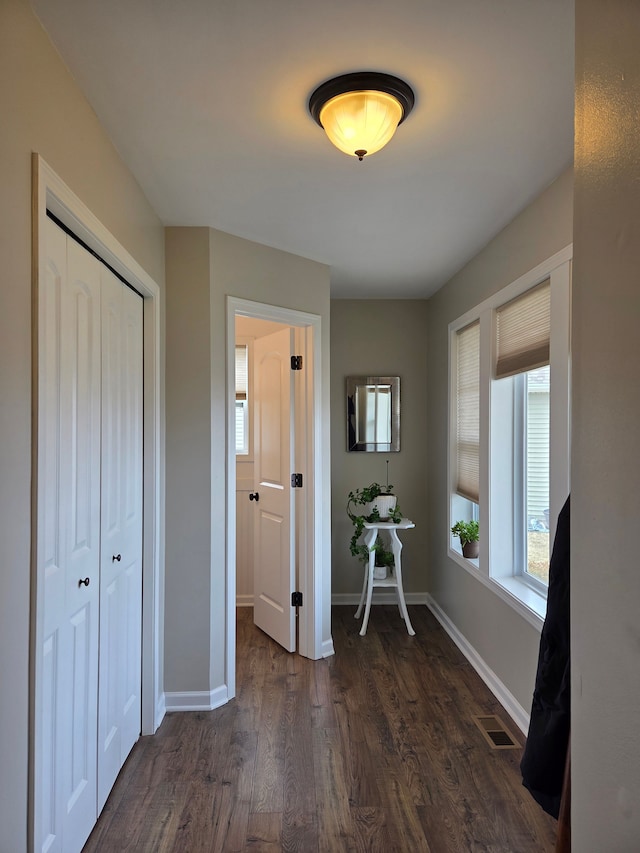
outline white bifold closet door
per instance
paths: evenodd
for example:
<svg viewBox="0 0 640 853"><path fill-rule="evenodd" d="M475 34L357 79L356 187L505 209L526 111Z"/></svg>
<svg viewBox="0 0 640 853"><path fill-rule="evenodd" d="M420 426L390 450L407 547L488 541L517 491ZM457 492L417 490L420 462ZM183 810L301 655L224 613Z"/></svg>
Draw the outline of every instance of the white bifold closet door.
<svg viewBox="0 0 640 853"><path fill-rule="evenodd" d="M105 266L101 268L102 381L100 605L98 719L98 814L102 809L119 771L141 731L141 627L142 599L142 299L117 279Z"/></svg>
<svg viewBox="0 0 640 853"><path fill-rule="evenodd" d="M142 496L142 299L127 288L101 263L48 219L45 291L39 295L38 428L38 656L36 667L35 849L73 853L82 849L121 767L140 732Z"/></svg>

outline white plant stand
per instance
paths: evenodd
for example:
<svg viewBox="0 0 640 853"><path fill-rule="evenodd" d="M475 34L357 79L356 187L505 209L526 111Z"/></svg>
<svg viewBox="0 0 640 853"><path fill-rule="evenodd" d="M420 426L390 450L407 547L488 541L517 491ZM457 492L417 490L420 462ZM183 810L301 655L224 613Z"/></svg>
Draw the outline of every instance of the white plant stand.
<svg viewBox="0 0 640 853"><path fill-rule="evenodd" d="M373 588L395 588L398 599L398 605L400 613L405 622L409 635L414 636L415 632L410 621L405 601L402 581L401 558L402 544L398 536L398 531L414 528L415 524L407 519L403 519L398 523L378 521L364 523L364 541L369 553L369 562L365 567L363 589L359 605L354 618L360 618L366 598L366 604L363 622L360 632L360 636L365 636L368 624L372 599ZM393 575L384 579L374 579L375 553L373 549L378 533L381 529L389 531L394 562Z"/></svg>

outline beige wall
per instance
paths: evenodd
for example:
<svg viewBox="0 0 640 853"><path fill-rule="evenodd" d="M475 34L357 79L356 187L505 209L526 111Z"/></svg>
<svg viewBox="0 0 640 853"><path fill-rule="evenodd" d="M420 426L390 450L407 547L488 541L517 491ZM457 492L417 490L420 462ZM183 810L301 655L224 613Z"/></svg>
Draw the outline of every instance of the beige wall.
<svg viewBox="0 0 640 853"><path fill-rule="evenodd" d="M0 713L0 852L19 853L26 850L27 810L30 553L31 406L31 153L38 152L161 286L164 278L163 228L125 167L25 1L3 0L0 4L0 187L0 256L2 260L0 303L0 517L2 548L0 567L0 682L3 686Z"/></svg>
<svg viewBox="0 0 640 853"><path fill-rule="evenodd" d="M331 419L332 441L332 554L333 594L359 594L362 588L362 566L348 551L353 528L346 514L347 495L351 490L377 482L384 484L386 479L386 460L390 459L389 476L403 513L416 523L416 528L403 534L403 582L407 592L427 592L426 554L428 537L426 472L427 448L427 302L414 300L331 300ZM401 450L397 453L359 453L346 451L346 401L345 378L350 375L398 375L401 379Z"/></svg>
<svg viewBox="0 0 640 853"><path fill-rule="evenodd" d="M572 581L572 820L573 850L583 853L640 849L640 731L638 725L640 702L640 579L636 541L639 470L638 425L640 418L640 191L640 142L638 119L640 100L640 4L627 0L576 0L576 148L573 312Z"/></svg>
<svg viewBox="0 0 640 853"><path fill-rule="evenodd" d="M329 495L330 482L329 407L329 269L323 265L213 230L174 228L167 229L167 288L169 305L167 330L169 363L172 352L207 377L208 388L203 389L200 376L188 395L206 393L198 414L197 434L192 444L181 441L191 423L191 411L182 405L184 374L170 366L167 377L167 419L171 427L167 447L167 505L173 509L167 515L166 595L167 611L165 626L165 688L168 693L186 691L212 691L225 685L225 646L226 596L224 551L226 540L226 337L227 295L319 315L322 323L322 444L326 462L322 476L324 503L318 510L322 517L325 540L330 538ZM330 555L327 548L322 567L324 576L322 638L330 640ZM192 513L201 520L197 533L198 551L192 563L186 566L182 548L193 527ZM200 465L206 469L197 479L198 486L191 495L191 472ZM196 318L185 300L197 300L198 311L209 316ZM192 248L198 256L191 262L188 256ZM189 659L196 648L197 657L192 666ZM190 621L177 615L193 613ZM184 269L192 271L184 279Z"/></svg>
<svg viewBox="0 0 640 853"><path fill-rule="evenodd" d="M170 687L165 678L165 687L171 691L209 690L210 642L210 615L208 603L211 581L211 350L209 272L210 267L209 230L205 228L166 228L166 434L165 617L165 671L171 673ZM182 644L171 642L174 636L182 637Z"/></svg>
<svg viewBox="0 0 640 853"><path fill-rule="evenodd" d="M530 710L540 634L495 594L447 556L448 532L447 458L448 430L448 324L463 313L572 242L572 171L568 170L517 217L442 289L429 300L428 331L428 422L429 449L426 469L429 495L429 591L438 604L525 709Z"/></svg>

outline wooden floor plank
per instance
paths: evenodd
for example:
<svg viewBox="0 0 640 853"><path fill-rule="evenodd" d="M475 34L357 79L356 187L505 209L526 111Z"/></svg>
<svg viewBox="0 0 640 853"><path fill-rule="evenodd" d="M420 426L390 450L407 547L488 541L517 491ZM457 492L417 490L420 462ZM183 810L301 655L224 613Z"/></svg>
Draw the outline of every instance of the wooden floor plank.
<svg viewBox="0 0 640 853"><path fill-rule="evenodd" d="M544 814L522 786L519 766L522 750L497 751L490 748L471 718L487 712L500 715L522 746L525 739L426 607L408 607L417 636L410 638L395 606L375 605L365 637L360 637L354 607L332 608L332 631L336 655L316 662L288 654L252 624L252 609L239 608L237 623L237 697L213 712L168 714L156 736L141 738L121 773L85 849L85 853L239 853L243 851L349 852L414 853L550 853L554 848L556 823Z"/></svg>
<svg viewBox="0 0 640 853"><path fill-rule="evenodd" d="M291 686L285 697L284 722L284 808L294 815L313 814L316 808L315 786L309 785L308 780L314 777L313 743L310 734L312 726L311 707L308 700L309 686L309 667L304 667L307 671L298 678L295 684L295 689Z"/></svg>
<svg viewBox="0 0 640 853"><path fill-rule="evenodd" d="M215 825L215 817L220 808L220 803L222 792L222 786L214 782L204 785L200 782L194 782L188 789L183 810L179 817L177 829L170 849L172 853L181 853L185 851L197 849L214 851L214 836L211 828ZM210 847L204 846L208 837Z"/></svg>
<svg viewBox="0 0 640 853"><path fill-rule="evenodd" d="M257 733L258 737L255 773L251 803L251 812L282 812L284 808L285 752L286 732L284 722L284 714L286 694L286 675L277 671L266 676L264 681L261 711Z"/></svg>
<svg viewBox="0 0 640 853"><path fill-rule="evenodd" d="M319 837L316 810L312 813L301 814L292 812L285 806L282 823L282 853L321 853L319 845ZM323 846L322 851L327 849Z"/></svg>
<svg viewBox="0 0 640 853"><path fill-rule="evenodd" d="M262 813L252 813L249 818L246 849L252 851L260 851L260 853L280 853L282 846L282 813Z"/></svg>
<svg viewBox="0 0 640 853"><path fill-rule="evenodd" d="M395 849L393 839L390 837L386 821L386 814L383 807L353 807L352 812L352 818L354 830L355 849L364 853L390 853Z"/></svg>
<svg viewBox="0 0 640 853"><path fill-rule="evenodd" d="M323 850L338 851L354 849L353 831L349 799L349 776L344 760L341 736L337 729L313 729L314 761L315 772L314 778L319 839Z"/></svg>
<svg viewBox="0 0 640 853"><path fill-rule="evenodd" d="M246 843L257 752L257 732L234 732L232 736L227 754L219 756L219 761L224 767L222 778L220 799L207 838L213 837L212 851L228 853L239 853L246 849ZM202 848L195 846L192 853L199 853L200 849L209 850L206 846Z"/></svg>

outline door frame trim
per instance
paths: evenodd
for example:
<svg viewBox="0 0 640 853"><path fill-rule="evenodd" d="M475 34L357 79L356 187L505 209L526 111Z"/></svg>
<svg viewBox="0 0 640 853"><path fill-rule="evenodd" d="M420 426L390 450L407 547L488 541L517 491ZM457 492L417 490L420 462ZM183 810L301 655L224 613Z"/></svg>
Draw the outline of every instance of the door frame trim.
<svg viewBox="0 0 640 853"><path fill-rule="evenodd" d="M162 644L163 626L162 592L164 581L164 489L161 423L161 311L159 286L38 153L32 153L32 340L32 400L33 422L32 465L31 622L30 631L30 703L29 798L30 810L29 827L32 844L37 811L35 778L38 771L38 745L41 736L37 724L42 685L37 650L41 639L43 610L37 572L42 516L38 490L38 321L39 295L44 278L45 229L47 209L127 280L143 297L143 379L144 383L143 480L143 556L141 728L142 734L154 734L165 714Z"/></svg>
<svg viewBox="0 0 640 853"><path fill-rule="evenodd" d="M302 524L302 529L307 532L304 545L305 559L301 560L299 583L306 605L298 611L298 652L303 656L318 660L324 656L322 639L322 521L320 509L322 505L322 471L321 386L321 316L231 296L227 297L227 490L226 500L227 534L226 587L227 592L226 617L226 681L229 699L235 695L236 607L236 458L234 442L235 432L235 317L242 316L276 322L293 327L304 349L302 355L307 368L304 372L303 405L306 439L303 451L307 479Z"/></svg>

